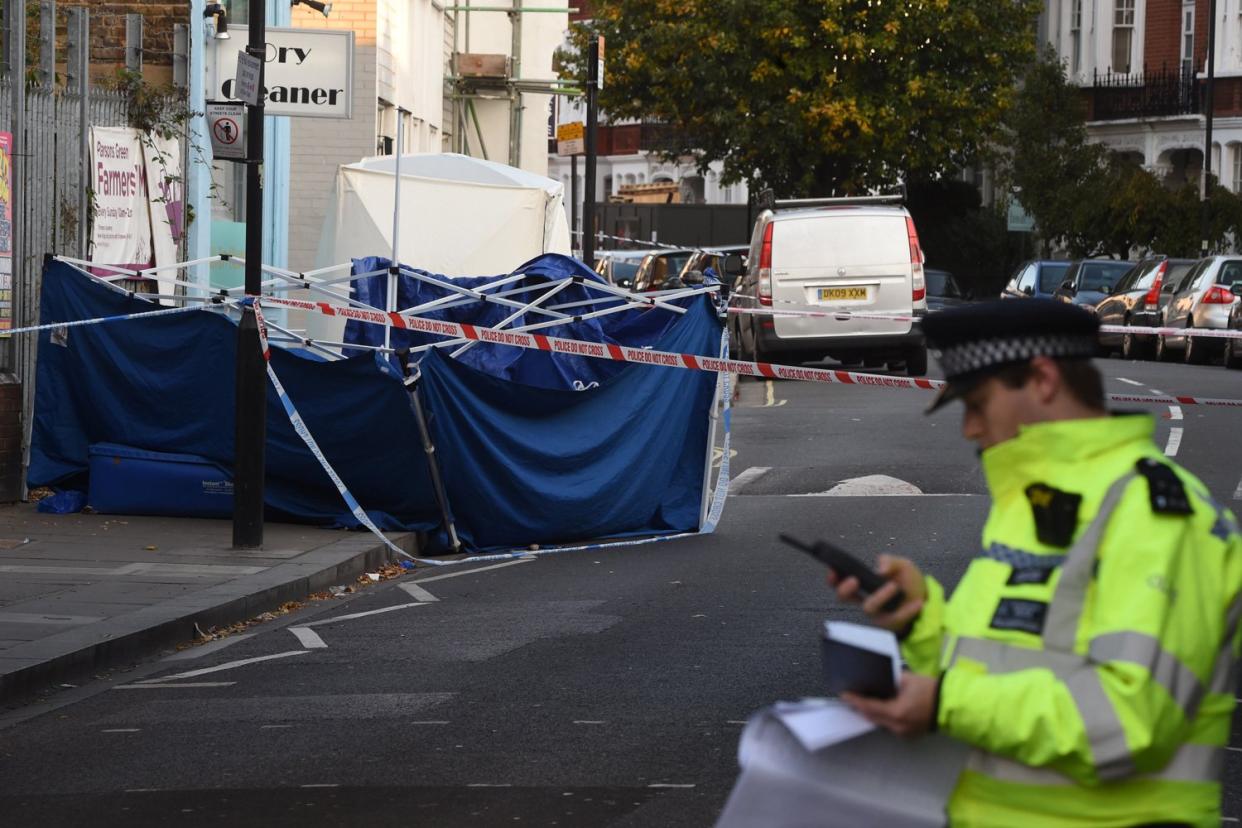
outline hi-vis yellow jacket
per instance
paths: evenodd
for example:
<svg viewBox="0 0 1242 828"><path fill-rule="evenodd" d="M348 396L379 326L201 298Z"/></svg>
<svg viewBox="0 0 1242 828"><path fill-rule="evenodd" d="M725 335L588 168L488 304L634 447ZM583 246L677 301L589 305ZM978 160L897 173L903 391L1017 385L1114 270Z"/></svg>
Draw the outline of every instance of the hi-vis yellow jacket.
<svg viewBox="0 0 1242 828"><path fill-rule="evenodd" d="M1155 823L1219 826L1220 776L1230 728L1242 606L1242 542L1235 516L1214 501L1199 480L1167 461L1153 444L1154 421L1148 416L1127 415L1039 424L984 452L982 461L994 502L983 532L983 548L947 602L939 584L929 576L927 604L903 644L903 654L915 672L941 676L937 728L975 748L949 804L951 826L1133 826Z"/></svg>

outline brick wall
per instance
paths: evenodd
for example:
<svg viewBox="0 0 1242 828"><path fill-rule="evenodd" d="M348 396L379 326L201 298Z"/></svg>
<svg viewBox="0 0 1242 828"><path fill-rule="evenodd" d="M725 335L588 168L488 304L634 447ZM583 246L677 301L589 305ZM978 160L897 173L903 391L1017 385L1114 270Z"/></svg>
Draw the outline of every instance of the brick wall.
<svg viewBox="0 0 1242 828"><path fill-rule="evenodd" d="M1146 8L1144 48L1143 53L1145 65L1149 71L1159 71L1163 66L1172 71L1180 64L1180 48L1181 20L1182 0L1147 0Z"/></svg>
<svg viewBox="0 0 1242 828"><path fill-rule="evenodd" d="M22 385L10 377L0 380L0 502L15 502L21 498L22 440L21 418L22 396Z"/></svg>
<svg viewBox="0 0 1242 828"><path fill-rule="evenodd" d="M104 4L91 0L57 0L57 54L62 73L67 51L67 8L85 5L90 11L91 75L94 80L110 78L125 62L126 14L139 14L143 15L143 69L148 81L159 84L171 82L174 42L174 25L189 22L189 3L164 0L125 0ZM36 13L32 18L32 28L28 35L28 44L37 44L39 19ZM37 9L37 3L31 0L30 6Z"/></svg>

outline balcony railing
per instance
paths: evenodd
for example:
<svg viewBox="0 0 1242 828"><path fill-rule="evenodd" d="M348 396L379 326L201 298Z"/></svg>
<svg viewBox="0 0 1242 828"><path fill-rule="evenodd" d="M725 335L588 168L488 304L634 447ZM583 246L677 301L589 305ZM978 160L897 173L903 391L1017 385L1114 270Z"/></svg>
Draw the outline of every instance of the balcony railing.
<svg viewBox="0 0 1242 828"><path fill-rule="evenodd" d="M1174 116L1196 114L1201 111L1200 86L1193 71L1188 68L1177 68L1170 70L1167 66L1152 72L1145 67L1142 73L1093 73L1091 89L1091 119L1096 120L1112 120Z"/></svg>

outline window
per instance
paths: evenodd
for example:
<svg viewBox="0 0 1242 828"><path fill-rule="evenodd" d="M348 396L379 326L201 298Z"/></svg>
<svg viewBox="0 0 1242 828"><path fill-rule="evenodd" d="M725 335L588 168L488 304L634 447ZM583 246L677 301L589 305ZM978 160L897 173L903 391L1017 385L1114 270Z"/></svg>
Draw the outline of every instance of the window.
<svg viewBox="0 0 1242 828"><path fill-rule="evenodd" d="M1112 71L1123 74L1128 74L1131 69L1131 58L1136 0L1115 0L1112 52Z"/></svg>
<svg viewBox="0 0 1242 828"><path fill-rule="evenodd" d="M1234 144L1232 147L1232 190L1236 193L1242 192L1242 144Z"/></svg>
<svg viewBox="0 0 1242 828"><path fill-rule="evenodd" d="M1082 37L1081 32L1082 10L1082 0L1071 0L1070 22L1071 60L1071 74L1077 76L1081 70L1081 47Z"/></svg>
<svg viewBox="0 0 1242 828"><path fill-rule="evenodd" d="M1189 2L1184 2L1182 10L1181 62L1181 71L1184 77L1188 75L1193 71L1194 49L1194 18L1195 6L1193 0Z"/></svg>
<svg viewBox="0 0 1242 828"><path fill-rule="evenodd" d="M1017 290L1022 291L1028 288L1034 290L1037 271L1037 265L1031 264L1020 274L1017 280Z"/></svg>

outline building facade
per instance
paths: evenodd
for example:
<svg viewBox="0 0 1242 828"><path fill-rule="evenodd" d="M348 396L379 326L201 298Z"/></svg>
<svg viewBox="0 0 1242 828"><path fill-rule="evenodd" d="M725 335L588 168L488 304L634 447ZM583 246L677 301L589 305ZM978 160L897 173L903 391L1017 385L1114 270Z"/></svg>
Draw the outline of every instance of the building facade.
<svg viewBox="0 0 1242 828"><path fill-rule="evenodd" d="M1066 65L1071 80L1083 87L1088 107L1088 133L1094 139L1164 177L1171 184L1198 183L1204 164L1207 43L1210 11L1215 5L1216 19L1211 170L1228 189L1242 193L1242 0L1132 0L1048 0L1045 16L1047 38Z"/></svg>

